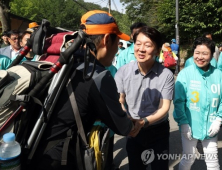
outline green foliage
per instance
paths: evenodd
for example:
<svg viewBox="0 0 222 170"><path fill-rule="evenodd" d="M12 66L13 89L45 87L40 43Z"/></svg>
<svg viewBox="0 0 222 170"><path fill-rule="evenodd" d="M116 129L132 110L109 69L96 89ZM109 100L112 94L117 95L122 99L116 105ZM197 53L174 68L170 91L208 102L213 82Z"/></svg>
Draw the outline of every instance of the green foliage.
<svg viewBox="0 0 222 170"><path fill-rule="evenodd" d="M131 21L132 23L137 22L143 22L147 23L149 19L149 15L148 11L152 8L152 1L154 0L132 0L134 1L128 0L121 0L126 6L126 13L128 17Z"/></svg>
<svg viewBox="0 0 222 170"><path fill-rule="evenodd" d="M49 0L25 0L27 1L19 0L14 0L10 3L11 11L12 13L35 21L41 22L43 18L48 19L50 22L52 27L53 26L61 27L65 28L73 30L73 29L77 29L79 26L81 16L83 12L82 10L79 10L79 6L72 0L53 0L55 1Z"/></svg>
<svg viewBox="0 0 222 170"><path fill-rule="evenodd" d="M34 21L41 22L43 18L44 18L50 21L52 27L53 26L60 27L72 30L75 30L79 28L81 16L89 10L101 10L108 11L108 8L103 8L99 5L92 3L86 3L82 0L77 0L77 3L73 0L19 0L12 0L10 3L11 11L12 13ZM129 26L130 28L131 23L127 15L112 10L111 13L113 15L117 22L120 30L129 34L130 36Z"/></svg>
<svg viewBox="0 0 222 170"><path fill-rule="evenodd" d="M220 0L185 0L181 1L179 0L179 30L181 42L186 41L184 42L189 42L190 40L202 35L205 32L210 32L214 35L213 38L216 41L221 40L222 27L222 14L221 16L222 8L222 1ZM121 0L126 6L127 11L126 12L129 17L133 22L140 21L147 23L150 26L157 28L161 32L166 35L166 38L170 39L175 37L175 25L176 21L175 12L176 1L168 0Z"/></svg>
<svg viewBox="0 0 222 170"><path fill-rule="evenodd" d="M220 26L221 24L222 17L220 13L219 14L218 9L221 10L222 2L222 1L216 0L209 0L209 1L205 3L201 0L199 0L192 2L189 0L182 0L184 1L179 1L179 5L180 17L179 22L181 38L187 38L192 39L190 38L195 38L202 35L205 32L210 32L214 35L214 39L215 41L221 38L221 34L222 30Z"/></svg>
<svg viewBox="0 0 222 170"><path fill-rule="evenodd" d="M119 30L129 35L131 34L130 32L130 28L131 24L130 20L126 14L122 14L116 11L111 11L111 13L116 20L117 23L119 27Z"/></svg>
<svg viewBox="0 0 222 170"><path fill-rule="evenodd" d="M40 22L44 18L48 19L52 26L57 26L73 30L77 29L79 27L81 16L88 10L84 9L93 10L97 9L108 11L108 8L103 8L99 5L92 3L85 3L84 0L77 0L77 3L73 0L11 0L10 5L12 13L32 20ZM126 14L124 14L111 10L111 14L113 15L117 22L121 31L125 32L130 35L130 31L129 27L135 22L145 22L150 26L156 28L165 35L167 39L175 38L175 1L169 0L120 0L126 7ZM179 2L179 24L180 42L189 42L196 37L201 35L205 32L211 32L215 41L221 40L222 26L222 0L210 0L206 1L202 0L184 0Z"/></svg>

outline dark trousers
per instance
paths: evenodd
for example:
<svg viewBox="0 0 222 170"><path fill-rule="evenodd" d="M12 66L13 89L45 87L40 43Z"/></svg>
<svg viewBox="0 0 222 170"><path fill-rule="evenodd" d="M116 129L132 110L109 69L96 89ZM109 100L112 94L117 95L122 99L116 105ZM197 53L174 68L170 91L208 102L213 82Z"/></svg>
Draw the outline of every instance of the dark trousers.
<svg viewBox="0 0 222 170"><path fill-rule="evenodd" d="M169 121L164 121L166 122L161 123L158 125L154 125L147 128L146 129L142 129L136 137L128 137L127 140L126 149L128 154L129 166L129 170L145 170L150 162L152 170L167 170L169 169L168 160L165 156L161 157L165 159L157 159L160 158L156 155L159 154L169 154Z"/></svg>
<svg viewBox="0 0 222 170"><path fill-rule="evenodd" d="M105 170L111 170L113 165L113 155L114 141L114 136L112 136L109 141L109 147L107 155L107 159L105 165Z"/></svg>

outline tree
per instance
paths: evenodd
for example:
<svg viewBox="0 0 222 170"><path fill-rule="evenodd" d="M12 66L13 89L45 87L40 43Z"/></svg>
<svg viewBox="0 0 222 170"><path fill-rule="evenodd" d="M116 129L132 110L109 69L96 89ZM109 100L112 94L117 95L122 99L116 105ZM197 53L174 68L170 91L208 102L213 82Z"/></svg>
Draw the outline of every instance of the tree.
<svg viewBox="0 0 222 170"><path fill-rule="evenodd" d="M131 24L135 22L143 22L148 23L150 17L148 11L152 8L153 0L120 0L125 6L126 4L126 13L128 17L132 22Z"/></svg>
<svg viewBox="0 0 222 170"><path fill-rule="evenodd" d="M182 0L184 1L179 1L179 13L180 17L179 19L180 33L180 37L183 39L190 38L188 39L193 39L196 37L200 36L205 32L211 32L214 36L214 40L218 40L221 39L222 27L221 28L222 22L221 24L222 18L221 14L222 8L222 2L219 0L210 0L207 2L200 0L193 1L187 0ZM164 27L168 33L170 35L169 31L174 29L175 21L175 2L173 2L169 0L164 0L159 4L158 13L158 18L160 23L163 23Z"/></svg>
<svg viewBox="0 0 222 170"><path fill-rule="evenodd" d="M128 16L126 15L128 14L123 14L113 10L111 10L111 13L114 18L115 18L120 31L121 31L129 35L131 34L130 30L131 22ZM102 10L108 11L108 8L104 9Z"/></svg>
<svg viewBox="0 0 222 170"><path fill-rule="evenodd" d="M81 16L89 10L103 10L108 12L108 8L103 8L99 5L92 3L86 3L82 0L75 1L71 0L25 0L27 1L21 0L12 0L10 4L11 10L12 13L23 17L32 20L39 22L44 18L50 21L51 25L52 26L56 26L72 30L76 30L79 28ZM126 14L122 14L116 11L112 10L111 13L113 15L117 22L121 31L125 32L130 34L129 28L131 24L130 23L128 16Z"/></svg>
<svg viewBox="0 0 222 170"><path fill-rule="evenodd" d="M222 38L221 36L222 30L222 14L221 16L222 8L222 0L207 0L209 1L203 0L184 0L179 2L179 21L180 35L181 43L185 39L193 39L198 36L200 36L205 32L211 32L214 36L214 40L216 41ZM121 0L121 2L125 3L127 7L126 6L127 11L126 12L134 23L136 21L141 21L146 23L150 26L157 28L161 32L166 35L168 39L175 37L175 1L169 0Z"/></svg>
<svg viewBox="0 0 222 170"><path fill-rule="evenodd" d="M53 0L55 1L49 0L25 0L27 1L19 0L13 0L10 4L12 13L29 19L32 20L39 22L44 18L50 21L52 27L53 26L58 27L62 27L67 29L76 30L79 26L81 15L80 11L81 12L82 12L77 4L72 0Z"/></svg>
<svg viewBox="0 0 222 170"><path fill-rule="evenodd" d="M9 4L10 0L1 0L0 3L0 18L2 26L2 31L6 31L11 29L10 18L9 14L10 10Z"/></svg>

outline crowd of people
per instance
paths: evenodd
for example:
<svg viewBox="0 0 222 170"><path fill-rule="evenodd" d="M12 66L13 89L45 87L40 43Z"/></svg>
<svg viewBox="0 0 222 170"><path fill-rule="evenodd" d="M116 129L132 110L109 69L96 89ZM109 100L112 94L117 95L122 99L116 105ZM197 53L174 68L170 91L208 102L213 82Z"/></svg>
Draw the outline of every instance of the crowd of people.
<svg viewBox="0 0 222 170"><path fill-rule="evenodd" d="M21 32L17 30L4 31L2 34L2 41L0 51L0 70L6 70L12 62L17 56L21 50L26 44L27 43L27 39L29 39L34 30L38 27L38 24L35 22L33 22L29 24L29 29L28 27L25 31ZM34 55L31 50L21 62L25 61L26 60L30 60L35 61Z"/></svg>
<svg viewBox="0 0 222 170"><path fill-rule="evenodd" d="M74 66L75 74L72 78L71 83L73 87L78 107L82 120L85 132L89 132L97 118L103 121L111 130L120 135L127 136L126 148L128 156L130 170L144 170L148 167L142 162L141 155L144 150L153 149L155 157L151 164L152 170L165 170L169 169L169 165L168 160L157 156L159 154L169 154L169 149L170 127L168 117L172 100L174 104L174 110L173 115L175 120L178 124L181 134L183 154L192 156L183 157L179 165L180 170L190 169L195 159L195 150L198 140L202 142L204 154L218 154L217 143L217 135L220 129L222 118L222 107L221 102L222 88L222 52L219 57L219 50L215 45L210 34L205 34L194 41L193 48L193 56L186 61L185 68L178 75L175 82L174 76L179 53L179 47L176 43L176 39L171 39L172 45L167 42L163 43L163 38L160 32L156 29L148 26L144 23L139 22L135 23L130 27L133 43L125 49L119 39L129 41L130 37L120 31L112 15L104 11L96 10L88 12L82 16L81 23L81 29L86 32L95 44L97 50L95 74L92 79L87 81L82 77L83 71L82 62ZM67 130L72 126L77 132L76 125L68 92L65 87L58 101L54 112L41 141L41 148L37 149L33 170L34 169L42 170L47 169L62 169L61 161L62 149L64 141L62 140L49 148L47 147L53 140L64 139ZM21 34L17 31L4 32L2 35L3 42L0 51L1 62L0 69L6 69L10 63L16 56L29 38L32 32L31 28L29 28ZM75 158L79 155L74 152L75 146L69 147L69 155L67 165L67 169L77 169L78 165ZM220 170L218 156L211 159L205 159L208 170ZM25 58L25 60L35 60L34 54L30 52ZM170 60L176 63L175 65L167 65Z"/></svg>

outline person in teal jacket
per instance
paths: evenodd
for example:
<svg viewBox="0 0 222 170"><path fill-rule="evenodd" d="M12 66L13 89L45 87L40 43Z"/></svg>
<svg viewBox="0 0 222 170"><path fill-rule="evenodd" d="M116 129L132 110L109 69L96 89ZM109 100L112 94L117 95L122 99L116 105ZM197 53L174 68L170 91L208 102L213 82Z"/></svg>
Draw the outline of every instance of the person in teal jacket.
<svg viewBox="0 0 222 170"><path fill-rule="evenodd" d="M132 43L129 47L122 51L118 56L116 62L116 68L118 69L122 66L132 61L135 61L136 59L134 55L134 43Z"/></svg>
<svg viewBox="0 0 222 170"><path fill-rule="evenodd" d="M222 53L220 53L217 64L217 68L221 70L222 70Z"/></svg>
<svg viewBox="0 0 222 170"><path fill-rule="evenodd" d="M6 70L8 68L12 61L9 57L2 55L0 55L0 70Z"/></svg>
<svg viewBox="0 0 222 170"><path fill-rule="evenodd" d="M120 53L124 50L125 50L125 47L123 47L123 42L120 41L118 44L118 49L117 53L116 53L112 63L113 66L116 66L117 60L118 57Z"/></svg>
<svg viewBox="0 0 222 170"><path fill-rule="evenodd" d="M190 58L186 60L184 68L190 66L191 65L195 65L193 58L193 56L190 57ZM211 65L215 67L217 67L217 62L215 58L212 58L210 62ZM221 62L222 62L222 61L221 60ZM222 69L222 66L221 67Z"/></svg>
<svg viewBox="0 0 222 170"><path fill-rule="evenodd" d="M113 77L114 77L117 71L116 67L112 65L108 67L105 67L107 71L108 69Z"/></svg>
<svg viewBox="0 0 222 170"><path fill-rule="evenodd" d="M132 61L135 61L136 59L134 55L134 43L132 43L129 47L122 51L118 56L116 60L116 65L114 66L118 69L117 70L122 66ZM131 38L133 38L134 33L139 29L144 26L146 26L146 24L144 23L136 22L138 23L134 23L130 28L131 32Z"/></svg>
<svg viewBox="0 0 222 170"><path fill-rule="evenodd" d="M220 168L217 155L218 151L217 144L217 135L220 129L221 124L222 120L222 102L221 98L222 94L222 72L218 69L212 66L210 62L213 56L215 49L215 45L213 41L208 39L204 37L200 37L195 40L193 47L194 51L193 60L196 65L191 65L183 69L178 75L175 85L174 108L173 116L179 127L181 132L182 145L183 149L183 156L179 165L179 170L189 170L194 162L195 158L195 150L198 140L201 140L203 146L203 150L205 155L205 160L208 170L219 170Z"/></svg>

